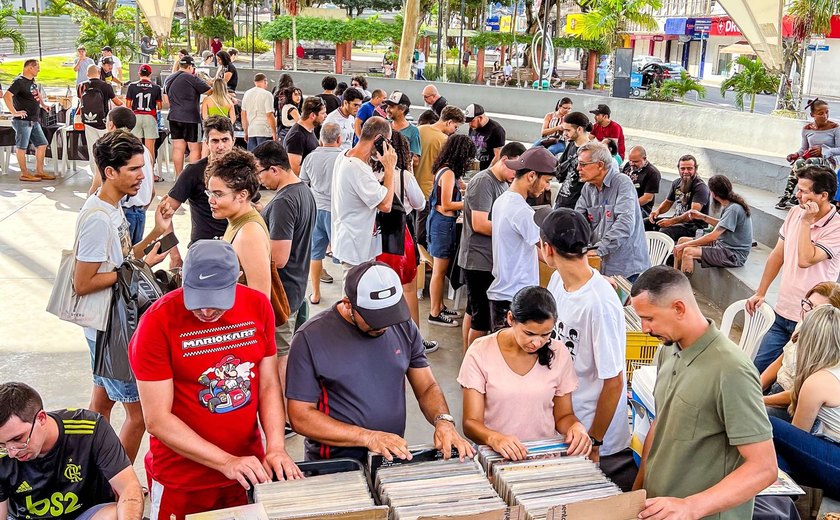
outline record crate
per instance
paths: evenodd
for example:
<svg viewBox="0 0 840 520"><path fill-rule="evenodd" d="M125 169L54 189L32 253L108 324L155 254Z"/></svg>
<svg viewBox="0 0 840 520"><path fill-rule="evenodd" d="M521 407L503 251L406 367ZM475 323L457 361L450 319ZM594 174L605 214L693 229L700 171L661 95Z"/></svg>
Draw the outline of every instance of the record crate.
<svg viewBox="0 0 840 520"><path fill-rule="evenodd" d="M659 340L652 336L642 332L628 330L626 333L626 371L628 385L631 381L633 370L638 367L652 364L654 359L655 354L660 344Z"/></svg>

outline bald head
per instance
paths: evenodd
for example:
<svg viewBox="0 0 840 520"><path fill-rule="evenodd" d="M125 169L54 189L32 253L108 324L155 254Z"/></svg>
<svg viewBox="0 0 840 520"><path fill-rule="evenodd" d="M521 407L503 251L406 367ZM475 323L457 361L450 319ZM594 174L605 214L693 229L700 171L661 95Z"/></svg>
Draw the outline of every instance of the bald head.
<svg viewBox="0 0 840 520"><path fill-rule="evenodd" d="M425 102L430 105L436 101L441 97L438 90L435 85L428 85L423 89L422 94Z"/></svg>
<svg viewBox="0 0 840 520"><path fill-rule="evenodd" d="M90 78L99 78L100 76L100 70L98 66L96 65L90 65L87 70L87 77Z"/></svg>
<svg viewBox="0 0 840 520"><path fill-rule="evenodd" d="M644 168L647 163L646 151L642 146L638 146L638 145L631 148L628 154L627 158L632 168L637 169Z"/></svg>

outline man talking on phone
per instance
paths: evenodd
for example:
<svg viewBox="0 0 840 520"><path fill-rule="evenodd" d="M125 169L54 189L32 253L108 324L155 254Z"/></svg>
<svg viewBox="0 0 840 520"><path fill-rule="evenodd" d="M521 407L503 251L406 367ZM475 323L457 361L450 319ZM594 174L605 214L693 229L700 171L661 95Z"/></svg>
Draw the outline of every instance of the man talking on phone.
<svg viewBox="0 0 840 520"><path fill-rule="evenodd" d="M397 156L390 144L391 128L387 120L374 115L364 123L358 143L351 149L340 154L337 158L332 183L332 245L334 257L341 261L345 272L352 267L375 259L381 252L381 242L379 232L375 225L377 211L387 213L391 211L394 194L394 179ZM384 166L384 178L380 185L369 163L372 158Z"/></svg>

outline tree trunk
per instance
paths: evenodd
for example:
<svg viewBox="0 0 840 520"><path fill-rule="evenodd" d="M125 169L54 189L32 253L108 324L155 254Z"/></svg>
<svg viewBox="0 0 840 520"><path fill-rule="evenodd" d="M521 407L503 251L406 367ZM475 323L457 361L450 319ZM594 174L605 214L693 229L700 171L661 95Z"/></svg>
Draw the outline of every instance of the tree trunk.
<svg viewBox="0 0 840 520"><path fill-rule="evenodd" d="M479 47L476 59L477 74L476 77L476 83L480 84L484 84L484 76L485 54L485 47Z"/></svg>
<svg viewBox="0 0 840 520"><path fill-rule="evenodd" d="M410 79L411 66L415 43L417 36L419 27L420 7L420 0L406 0L403 13L404 22L399 49L398 64L396 74L396 79ZM426 52L427 64L429 60L429 56Z"/></svg>
<svg viewBox="0 0 840 520"><path fill-rule="evenodd" d="M594 85L595 77L595 72L597 67L598 61L598 53L594 51L590 50L589 52L588 61L586 72L586 80L585 89L592 89Z"/></svg>
<svg viewBox="0 0 840 520"><path fill-rule="evenodd" d="M292 37L293 53L292 52L293 59L293 70L297 71L298 67L298 63L297 50L298 44L296 26L296 21L297 17L295 14L292 18Z"/></svg>

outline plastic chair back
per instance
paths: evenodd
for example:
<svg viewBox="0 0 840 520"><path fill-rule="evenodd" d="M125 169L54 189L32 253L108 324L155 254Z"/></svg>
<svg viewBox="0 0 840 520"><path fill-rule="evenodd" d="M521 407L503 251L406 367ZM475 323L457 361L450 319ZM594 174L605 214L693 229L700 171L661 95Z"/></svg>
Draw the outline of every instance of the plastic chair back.
<svg viewBox="0 0 840 520"><path fill-rule="evenodd" d="M668 257L673 251L675 244L672 238L665 234L660 232L650 231L645 232L650 258L651 266L663 265Z"/></svg>
<svg viewBox="0 0 840 520"><path fill-rule="evenodd" d="M739 344L740 347L752 361L756 354L761 341L766 333L771 327L775 319L774 312L771 306L764 302L751 317L747 312L746 314L746 304L747 300L740 300L731 304L725 311L722 317L720 330L729 338L733 322L736 315L741 312L745 312L745 320L744 327Z"/></svg>

